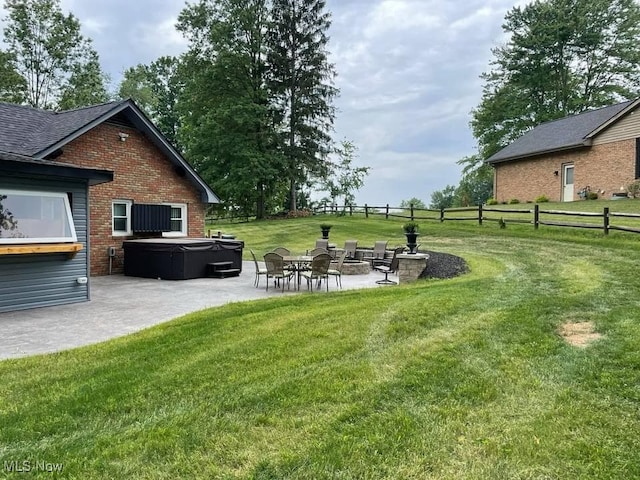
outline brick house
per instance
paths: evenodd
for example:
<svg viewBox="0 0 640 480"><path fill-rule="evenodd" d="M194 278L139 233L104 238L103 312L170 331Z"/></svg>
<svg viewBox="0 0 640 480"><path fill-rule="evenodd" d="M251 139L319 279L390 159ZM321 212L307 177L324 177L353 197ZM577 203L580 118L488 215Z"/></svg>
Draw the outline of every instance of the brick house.
<svg viewBox="0 0 640 480"><path fill-rule="evenodd" d="M513 199L532 201L543 194L552 201L572 201L580 199L587 190L598 193L599 198L610 198L622 191L632 182L640 176L640 99L638 99L541 124L528 132L486 160L494 169L494 198L501 202L507 202Z"/></svg>
<svg viewBox="0 0 640 480"><path fill-rule="evenodd" d="M127 239L156 236L204 237L205 206L219 201L213 191L131 100L124 100L62 112L45 111L23 106L0 103L0 150L41 160L54 160L68 165L113 171L113 181L91 186L89 190L89 260L91 276L122 272L123 262L122 242Z"/></svg>

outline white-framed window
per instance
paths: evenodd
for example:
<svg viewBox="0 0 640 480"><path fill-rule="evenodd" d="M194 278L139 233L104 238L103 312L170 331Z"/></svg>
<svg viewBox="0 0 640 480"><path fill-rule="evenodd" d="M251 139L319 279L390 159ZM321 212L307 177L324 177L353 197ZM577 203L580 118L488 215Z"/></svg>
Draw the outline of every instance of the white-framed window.
<svg viewBox="0 0 640 480"><path fill-rule="evenodd" d="M72 216L68 195L62 192L54 192L0 189L0 244L49 243L76 242L77 238Z"/></svg>
<svg viewBox="0 0 640 480"><path fill-rule="evenodd" d="M132 201L128 200L112 200L112 236L128 236L132 235L131 220L131 211Z"/></svg>
<svg viewBox="0 0 640 480"><path fill-rule="evenodd" d="M166 203L163 205L169 205L171 208L171 231L162 233L164 237L180 237L188 235L187 206L186 204L180 204Z"/></svg>

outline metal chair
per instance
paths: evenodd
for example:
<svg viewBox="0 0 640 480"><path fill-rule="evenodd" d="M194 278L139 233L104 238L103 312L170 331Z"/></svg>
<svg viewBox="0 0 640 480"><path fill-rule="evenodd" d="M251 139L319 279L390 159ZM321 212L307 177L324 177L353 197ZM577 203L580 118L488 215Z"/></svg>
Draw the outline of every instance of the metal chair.
<svg viewBox="0 0 640 480"><path fill-rule="evenodd" d="M327 253L328 255L329 251L327 249L321 248L315 248L311 250L309 250L307 251L307 255L312 257L322 253Z"/></svg>
<svg viewBox="0 0 640 480"><path fill-rule="evenodd" d="M384 260L379 260L374 263L373 269L382 273L384 273L385 277L384 279L376 281L377 284L386 284L390 285L399 283L388 279L388 273L397 273L399 260L397 256L404 251L404 247L397 247L394 251L393 257L388 263Z"/></svg>
<svg viewBox="0 0 640 480"><path fill-rule="evenodd" d="M321 248L327 251L329 250L329 243L328 239L317 239L316 241L315 248Z"/></svg>
<svg viewBox="0 0 640 480"><path fill-rule="evenodd" d="M272 250L273 253L276 253L284 257L288 256L292 255L291 254L290 250L284 247L277 247ZM285 271L295 271L295 265L291 265L285 263L284 268Z"/></svg>
<svg viewBox="0 0 640 480"><path fill-rule="evenodd" d="M344 249L345 253L346 251L346 258L353 259L357 258L356 257L357 245L357 240L346 240L345 242Z"/></svg>
<svg viewBox="0 0 640 480"><path fill-rule="evenodd" d="M254 286L257 288L259 284L259 279L261 275L267 275L268 271L264 268L260 267L254 252L251 248L250 252L255 264L255 273Z"/></svg>
<svg viewBox="0 0 640 480"><path fill-rule="evenodd" d="M301 276L307 279L307 284L308 288L311 287L311 291L313 291L313 281L316 280L320 286L322 279L326 279L326 287L328 292L328 271L330 267L331 257L328 253L322 253L315 256L312 260L308 270L301 272Z"/></svg>
<svg viewBox="0 0 640 480"><path fill-rule="evenodd" d="M384 260L386 252L388 241L376 241L371 255L365 256L363 260L369 261L373 268L375 261L380 260Z"/></svg>
<svg viewBox="0 0 640 480"><path fill-rule="evenodd" d="M338 258L336 268L327 270L328 275L335 276L337 285L339 284L340 289L342 289L341 280L342 270L345 259L347 255L347 251L343 251Z"/></svg>
<svg viewBox="0 0 640 480"><path fill-rule="evenodd" d="M289 287L291 278L295 272L284 269L284 261L282 256L274 252L268 252L264 257L267 274L266 273L267 285L266 289L268 292L269 279L272 278L277 282L282 281L282 289L284 292L284 280L287 279Z"/></svg>

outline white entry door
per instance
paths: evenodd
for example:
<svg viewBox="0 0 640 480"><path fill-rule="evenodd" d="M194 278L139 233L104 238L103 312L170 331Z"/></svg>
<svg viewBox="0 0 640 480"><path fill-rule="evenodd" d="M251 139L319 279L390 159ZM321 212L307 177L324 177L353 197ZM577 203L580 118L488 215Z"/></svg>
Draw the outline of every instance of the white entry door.
<svg viewBox="0 0 640 480"><path fill-rule="evenodd" d="M574 200L574 165L564 165L563 170L563 201L568 202Z"/></svg>

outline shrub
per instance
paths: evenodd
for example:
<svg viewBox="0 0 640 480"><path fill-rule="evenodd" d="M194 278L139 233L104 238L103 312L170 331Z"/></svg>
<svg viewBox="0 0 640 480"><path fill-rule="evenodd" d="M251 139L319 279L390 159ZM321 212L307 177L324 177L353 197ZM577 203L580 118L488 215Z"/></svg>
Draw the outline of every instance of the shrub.
<svg viewBox="0 0 640 480"><path fill-rule="evenodd" d="M491 198L486 201L486 205L497 205L499 203L497 199L493 198Z"/></svg>
<svg viewBox="0 0 640 480"><path fill-rule="evenodd" d="M402 227L405 233L417 233L418 231L418 224L415 222L412 221L404 223Z"/></svg>
<svg viewBox="0 0 640 480"><path fill-rule="evenodd" d="M542 203L549 202L549 198L545 195L541 195L535 199L535 203Z"/></svg>
<svg viewBox="0 0 640 480"><path fill-rule="evenodd" d="M266 217L271 220L280 219L294 218L309 217L313 215L312 211L308 209L299 209L295 211L282 211L272 215Z"/></svg>
<svg viewBox="0 0 640 480"><path fill-rule="evenodd" d="M518 199L514 198L509 201L509 204L518 204L521 202Z"/></svg>
<svg viewBox="0 0 640 480"><path fill-rule="evenodd" d="M627 188L628 194L630 194L632 198L636 198L640 197L640 180L637 180L629 184Z"/></svg>
<svg viewBox="0 0 640 480"><path fill-rule="evenodd" d="M587 195L587 200L597 200L598 198L598 193L596 192L588 192Z"/></svg>

